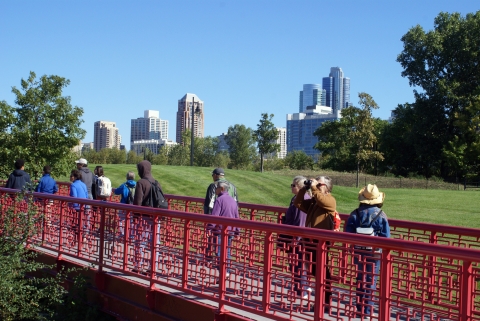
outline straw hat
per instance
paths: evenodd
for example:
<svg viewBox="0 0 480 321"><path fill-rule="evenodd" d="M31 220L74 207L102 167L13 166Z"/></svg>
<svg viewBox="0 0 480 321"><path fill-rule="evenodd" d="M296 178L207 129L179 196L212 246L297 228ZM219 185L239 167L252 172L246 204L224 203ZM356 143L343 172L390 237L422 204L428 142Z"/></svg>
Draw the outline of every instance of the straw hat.
<svg viewBox="0 0 480 321"><path fill-rule="evenodd" d="M385 198L385 193L379 191L378 187L374 184L369 184L363 188L359 191L358 199L360 203L372 205L379 204L383 203L383 202Z"/></svg>

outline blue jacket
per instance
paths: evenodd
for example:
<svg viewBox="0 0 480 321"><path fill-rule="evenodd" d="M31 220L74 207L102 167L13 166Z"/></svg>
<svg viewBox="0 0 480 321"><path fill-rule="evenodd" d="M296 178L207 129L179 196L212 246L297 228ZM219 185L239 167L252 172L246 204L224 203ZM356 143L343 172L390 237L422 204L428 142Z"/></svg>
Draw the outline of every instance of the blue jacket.
<svg viewBox="0 0 480 321"><path fill-rule="evenodd" d="M87 186L80 180L76 180L71 184L70 189L70 195L71 197L82 198L88 199L89 197L87 189ZM69 206L74 208L78 211L80 209L80 205L77 203L70 203Z"/></svg>
<svg viewBox="0 0 480 321"><path fill-rule="evenodd" d="M135 188L136 186L136 182L133 180L129 180L127 181L114 190L114 194L117 195L121 195L121 203L128 204L129 187L130 188Z"/></svg>
<svg viewBox="0 0 480 321"><path fill-rule="evenodd" d="M5 188L17 189L21 189L26 185L24 184L29 183L31 182L29 174L22 170L16 169L10 175L6 183Z"/></svg>
<svg viewBox="0 0 480 321"><path fill-rule="evenodd" d="M35 189L35 192L47 193L54 194L59 191L56 182L50 175L51 174L44 174L40 180L38 184Z"/></svg>
<svg viewBox="0 0 480 321"><path fill-rule="evenodd" d="M354 210L350 215L346 223L344 228L345 232L356 233L356 228L361 226L364 221L364 226L369 224L381 209L374 205L370 205L362 204L358 209L358 216L357 214L357 210ZM380 215L371 226L373 229L376 236L385 237L390 237L390 229L388 221L386 214L383 211Z"/></svg>

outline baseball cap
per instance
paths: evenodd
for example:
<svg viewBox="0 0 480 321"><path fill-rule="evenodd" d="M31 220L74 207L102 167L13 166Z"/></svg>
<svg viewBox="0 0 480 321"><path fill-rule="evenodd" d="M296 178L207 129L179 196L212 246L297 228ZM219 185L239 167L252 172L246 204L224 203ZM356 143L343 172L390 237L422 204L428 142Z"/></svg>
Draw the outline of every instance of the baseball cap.
<svg viewBox="0 0 480 321"><path fill-rule="evenodd" d="M224 171L223 168L217 168L213 170L212 175L224 175Z"/></svg>
<svg viewBox="0 0 480 321"><path fill-rule="evenodd" d="M87 165L87 160L83 158L79 158L81 159L75 161L76 164L83 164Z"/></svg>

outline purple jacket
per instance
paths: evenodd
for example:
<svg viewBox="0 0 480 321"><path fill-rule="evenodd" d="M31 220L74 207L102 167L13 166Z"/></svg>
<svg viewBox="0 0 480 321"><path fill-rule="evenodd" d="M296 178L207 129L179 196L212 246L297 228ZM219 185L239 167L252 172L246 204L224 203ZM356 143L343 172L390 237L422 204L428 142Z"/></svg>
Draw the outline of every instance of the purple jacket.
<svg viewBox="0 0 480 321"><path fill-rule="evenodd" d="M284 217L282 224L290 225L294 226L305 227L305 223L307 215L306 213L297 208L293 205L293 200L294 200L296 196L294 196L291 200L289 208L288 208ZM310 195L306 193L305 192L304 199L304 200L311 199Z"/></svg>
<svg viewBox="0 0 480 321"><path fill-rule="evenodd" d="M216 216L239 219L239 216L237 202L228 194L229 193L225 191L218 195L214 205L211 216ZM228 226L227 230L232 231L236 234L240 233L239 232L239 228L230 226ZM210 223L207 228L210 229L214 229L214 226ZM222 226L217 225L216 230L221 230Z"/></svg>

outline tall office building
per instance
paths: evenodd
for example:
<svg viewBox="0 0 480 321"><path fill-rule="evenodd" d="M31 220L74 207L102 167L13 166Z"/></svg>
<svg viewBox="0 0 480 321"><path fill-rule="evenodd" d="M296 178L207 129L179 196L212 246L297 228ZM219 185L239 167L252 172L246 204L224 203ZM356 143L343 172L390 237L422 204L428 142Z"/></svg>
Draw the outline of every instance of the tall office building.
<svg viewBox="0 0 480 321"><path fill-rule="evenodd" d="M182 133L187 129L192 130L192 107L195 113L198 107L198 115L196 112L195 114L193 123L194 127L194 137L204 137L204 102L199 99L196 95L191 93L186 93L178 102L177 120L176 129L176 142L181 144L182 140ZM192 100L194 100L194 106L192 106Z"/></svg>
<svg viewBox="0 0 480 321"><path fill-rule="evenodd" d="M334 113L346 107L350 106L350 78L344 76L342 69L338 67L331 67L329 77L324 77L322 83L322 87L326 93L326 103L323 105L331 107Z"/></svg>
<svg viewBox="0 0 480 321"><path fill-rule="evenodd" d="M159 111L151 110L144 110L144 118L131 119L131 126L130 149L132 149L132 145L134 141L147 140L168 140L168 121L160 119L159 115Z"/></svg>
<svg viewBox="0 0 480 321"><path fill-rule="evenodd" d="M280 145L280 150L277 154L277 157L281 159L285 158L287 153L287 131L285 127L277 127L278 135L276 143Z"/></svg>
<svg viewBox="0 0 480 321"><path fill-rule="evenodd" d="M116 148L120 149L121 143L121 135L119 135L119 132L115 122L102 121L98 121L94 123L94 148L97 152L104 148L112 148L116 147Z"/></svg>
<svg viewBox="0 0 480 321"><path fill-rule="evenodd" d="M320 127L323 122L336 120L340 118L340 112L332 113L332 108L324 106L309 106L305 113L287 114L287 136L286 141L287 153L295 151L303 151L308 155L312 157L318 157L320 152L313 147L318 142L318 138L313 134L318 127Z"/></svg>
<svg viewBox="0 0 480 321"><path fill-rule="evenodd" d="M303 89L300 93L299 98L299 113L305 112L308 106L321 105L326 107L326 91L318 84L304 84Z"/></svg>

